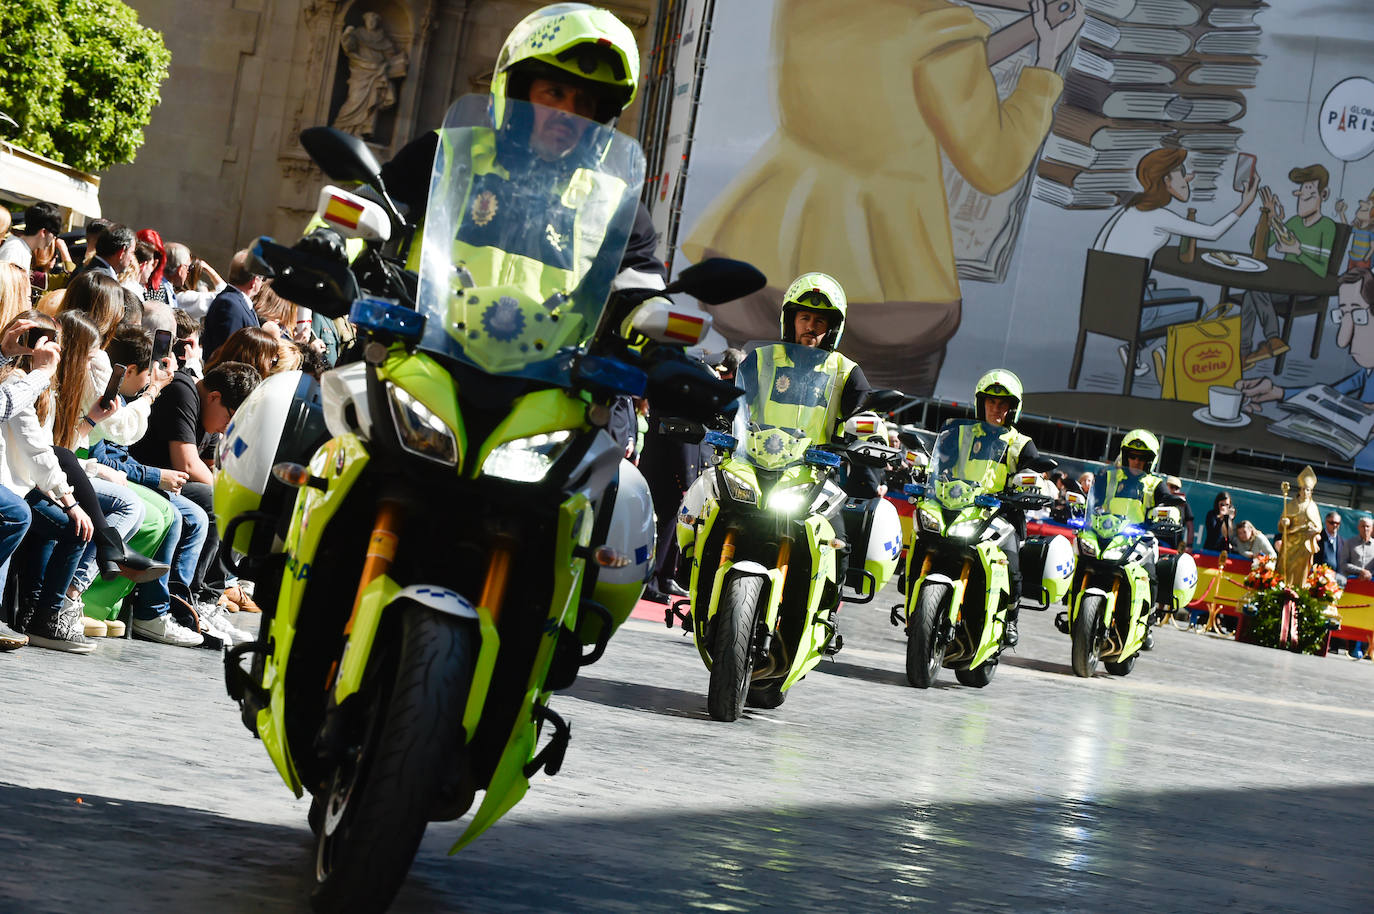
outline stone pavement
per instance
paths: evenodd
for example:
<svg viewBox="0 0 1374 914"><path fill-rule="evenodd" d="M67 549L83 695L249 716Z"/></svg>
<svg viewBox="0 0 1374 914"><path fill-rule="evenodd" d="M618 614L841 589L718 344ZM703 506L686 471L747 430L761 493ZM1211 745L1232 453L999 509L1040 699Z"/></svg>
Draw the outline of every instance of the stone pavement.
<svg viewBox="0 0 1374 914"><path fill-rule="evenodd" d="M1054 630L1048 613L1023 612L1023 641L984 691L957 686L950 672L925 693L905 685L902 641L884 617L895 590L868 606L848 606L841 615L848 647L794 688L784 706L727 725L710 721L704 710L707 675L688 636L647 621L629 621L603 658L554 704L573 726L573 743L559 777L538 776L523 803L456 858L445 856L463 823L432 823L394 911L991 910L1307 911L1370 910L1374 880L1370 734L1374 720L1374 663L1295 656L1166 628L1130 677L1079 680L1069 672L1069 640ZM0 657L5 696L0 771L0 912L219 912L304 910L313 851L303 801L289 794L225 696L216 653L109 641L89 658L29 649Z"/></svg>

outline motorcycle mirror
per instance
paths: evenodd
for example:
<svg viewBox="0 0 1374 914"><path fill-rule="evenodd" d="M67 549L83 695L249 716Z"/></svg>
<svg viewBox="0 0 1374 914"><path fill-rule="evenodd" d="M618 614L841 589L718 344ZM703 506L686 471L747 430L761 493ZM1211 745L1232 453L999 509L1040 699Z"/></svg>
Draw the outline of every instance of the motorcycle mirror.
<svg viewBox="0 0 1374 914"><path fill-rule="evenodd" d="M665 418L658 421L659 432L670 439L692 444L700 443L706 435L706 430L701 423L679 418Z"/></svg>
<svg viewBox="0 0 1374 914"><path fill-rule="evenodd" d="M748 263L724 258L710 258L685 268L675 281L664 290L664 294L685 293L707 304L716 305L742 298L764 287L767 281L763 273Z"/></svg>
<svg viewBox="0 0 1374 914"><path fill-rule="evenodd" d="M372 151L362 139L332 127L319 126L304 129L300 135L300 144L330 179L341 181L358 182L371 184L380 182L381 167Z"/></svg>
<svg viewBox="0 0 1374 914"><path fill-rule="evenodd" d="M1047 473L1057 468L1058 464L1054 459L1041 455L1032 460L1028 463L1027 468L1040 473Z"/></svg>

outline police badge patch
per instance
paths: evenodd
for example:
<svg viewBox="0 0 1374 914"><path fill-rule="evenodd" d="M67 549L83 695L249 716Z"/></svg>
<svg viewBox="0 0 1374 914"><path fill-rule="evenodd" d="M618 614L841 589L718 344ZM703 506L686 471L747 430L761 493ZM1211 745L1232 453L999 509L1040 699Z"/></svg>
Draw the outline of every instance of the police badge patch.
<svg viewBox="0 0 1374 914"><path fill-rule="evenodd" d="M784 393L791 387L791 379L789 375L783 374L779 374L775 383L775 389L779 394Z"/></svg>
<svg viewBox="0 0 1374 914"><path fill-rule="evenodd" d="M493 192L486 190L477 194L473 201L471 212L472 221L479 227L485 226L491 222L498 209L498 200Z"/></svg>

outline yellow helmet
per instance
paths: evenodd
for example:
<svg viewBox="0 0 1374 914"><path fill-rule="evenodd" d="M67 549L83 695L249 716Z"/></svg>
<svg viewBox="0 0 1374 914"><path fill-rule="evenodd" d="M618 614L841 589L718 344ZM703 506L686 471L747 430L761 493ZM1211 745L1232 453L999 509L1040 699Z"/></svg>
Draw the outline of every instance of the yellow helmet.
<svg viewBox="0 0 1374 914"><path fill-rule="evenodd" d="M505 126L505 98L527 100L531 81L541 76L590 88L599 100L595 120L611 124L634 100L639 74L639 54L632 31L609 11L582 3L551 4L524 17L509 34L498 56L491 86L492 120L498 126Z"/></svg>
<svg viewBox="0 0 1374 914"><path fill-rule="evenodd" d="M1132 429L1123 437L1120 449L1120 456L1123 466L1128 451L1140 453L1146 457L1146 472L1153 473L1157 467L1160 453L1160 444L1156 436L1147 430L1141 429Z"/></svg>
<svg viewBox="0 0 1374 914"><path fill-rule="evenodd" d="M1015 401L1009 417L1009 424L1013 424L1018 420L1023 402L1023 387L1017 375L1007 369L994 369L984 374L975 384L975 403L978 420L983 420L983 402L985 396L1008 397Z"/></svg>
<svg viewBox="0 0 1374 914"><path fill-rule="evenodd" d="M827 274L820 272L808 272L795 279L785 293L780 320L781 328L781 337L784 342L794 342L794 314L800 309L820 312L828 318L830 326L819 348L832 351L838 347L847 312L847 298L839 282Z"/></svg>

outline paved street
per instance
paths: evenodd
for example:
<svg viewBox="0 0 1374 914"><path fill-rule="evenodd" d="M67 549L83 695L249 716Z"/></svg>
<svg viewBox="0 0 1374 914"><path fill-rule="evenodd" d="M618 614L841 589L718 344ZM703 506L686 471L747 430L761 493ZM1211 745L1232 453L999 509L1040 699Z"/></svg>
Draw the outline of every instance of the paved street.
<svg viewBox="0 0 1374 914"><path fill-rule="evenodd" d="M1053 629L1049 613L1023 612L1023 641L985 691L959 687L948 672L926 693L906 686L898 630L887 625L888 592L877 603L844 609L845 651L794 689L785 705L726 726L709 720L703 707L707 676L687 635L635 620L555 707L573 724L573 743L561 775L538 778L523 803L459 857L445 856L463 823L432 824L394 911L989 910L1307 911L1370 910L1374 881L1370 732L1374 727L1374 662L1299 657L1166 628L1129 678L1075 679L1069 670L1069 640ZM6 697L0 776L0 911L222 912L302 910L313 851L302 801L288 793L225 697L217 654L117 641L84 658L28 648L0 658Z"/></svg>

